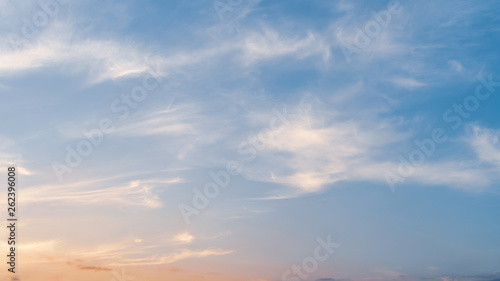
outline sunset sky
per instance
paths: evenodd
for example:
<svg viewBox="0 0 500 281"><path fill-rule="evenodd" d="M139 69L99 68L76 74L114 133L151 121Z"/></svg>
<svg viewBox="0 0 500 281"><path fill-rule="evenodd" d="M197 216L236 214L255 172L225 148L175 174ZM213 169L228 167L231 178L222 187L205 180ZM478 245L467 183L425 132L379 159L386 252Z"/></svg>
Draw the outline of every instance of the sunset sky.
<svg viewBox="0 0 500 281"><path fill-rule="evenodd" d="M8 165L18 167L18 252L17 275L7 272L7 264L0 274L1 280L66 281L164 281L272 281L393 280L488 281L500 279L500 1L416 1L216 0L152 1L0 0L0 120L0 165L6 178ZM7 251L7 239L1 239L3 253Z"/></svg>

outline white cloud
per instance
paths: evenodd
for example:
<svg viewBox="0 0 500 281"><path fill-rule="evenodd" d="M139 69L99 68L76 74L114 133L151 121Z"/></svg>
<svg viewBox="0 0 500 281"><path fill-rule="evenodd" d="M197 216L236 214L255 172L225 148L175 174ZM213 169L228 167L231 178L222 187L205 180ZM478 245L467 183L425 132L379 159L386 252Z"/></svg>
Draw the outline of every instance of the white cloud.
<svg viewBox="0 0 500 281"><path fill-rule="evenodd" d="M495 165L496 167L500 168L500 145L499 141L500 131L481 127L479 126L472 126L471 128L472 134L469 139L469 143L481 161Z"/></svg>
<svg viewBox="0 0 500 281"><path fill-rule="evenodd" d="M387 120L376 118L343 120L339 117L331 119L314 113L321 110L314 107L311 112L291 122L282 129L274 133L273 140L265 144L263 150L257 153L256 160L248 164L244 173L247 178L258 181L278 183L294 189L286 191L280 190L277 194L261 199L280 199L294 197L304 193L319 191L327 185L345 181L370 181L386 184L386 172L398 174L399 160L394 150L396 146L406 143L412 143L412 136L402 133ZM472 191L481 191L497 178L488 167L477 166L477 160L447 158L438 160L428 157L423 164L415 166L414 172L405 178L407 182L416 182L427 185L442 185ZM475 128L475 137L472 143L479 155L481 160L500 165L500 150L498 146L498 133L490 130L480 130Z"/></svg>
<svg viewBox="0 0 500 281"><path fill-rule="evenodd" d="M324 185L344 180L381 179L381 172L387 165L378 165L374 158L382 147L402 139L402 135L391 130L390 126L382 121L364 123L360 121L352 120L328 122L312 113L307 114L292 121L282 129L273 135L273 140L265 145L263 152L258 154L255 166L251 163L246 173L249 178L283 184L297 188L302 192L312 192L320 190Z"/></svg>
<svg viewBox="0 0 500 281"><path fill-rule="evenodd" d="M211 62L226 61L222 59L221 54L226 58L240 52L244 53L234 60L240 62L242 67L249 67L255 63L286 56L301 59L315 55L320 55L325 61L330 57L329 45L320 35L310 32L302 37L284 35L269 27L263 27L259 30L244 30L239 34L222 42L215 40L207 42L204 46L196 48L185 48L180 51L168 50L160 54L154 54L148 51L140 44L129 41L122 42L117 40L107 39L80 38L71 24L56 21L43 30L41 34L15 51L5 45L0 48L0 76L19 75L49 67L57 67L64 70L66 74L84 74L89 83L93 84L108 80L139 75L158 65L164 76L178 72L188 73L185 68L190 67L211 65Z"/></svg>
<svg viewBox="0 0 500 281"><path fill-rule="evenodd" d="M185 233L181 233L174 236L171 240L174 244L188 244L192 243L195 238L195 237L188 232L183 232Z"/></svg>
<svg viewBox="0 0 500 281"><path fill-rule="evenodd" d="M396 85L409 89L413 89L425 86L426 84L417 80L413 78L403 77L396 77L389 80Z"/></svg>
<svg viewBox="0 0 500 281"><path fill-rule="evenodd" d="M471 191L481 191L486 186L490 184L492 179L491 175L487 169L478 168L473 161L461 162L448 160L450 161L438 162L430 162L421 166L416 168L414 174L409 178L424 184L431 185L444 185Z"/></svg>
<svg viewBox="0 0 500 281"><path fill-rule="evenodd" d="M157 265L174 263L174 262L190 258L202 258L216 255L226 255L234 252L220 249L209 249L198 251L188 250L186 249L174 254L161 256L153 256L145 258L130 259L126 259L122 262L112 262L106 266L124 266L147 265Z"/></svg>
<svg viewBox="0 0 500 281"><path fill-rule="evenodd" d="M128 125L120 127L116 130L116 134L127 136L163 135L197 135L201 129L199 126L203 119L200 113L201 108L197 105L192 103L188 104L180 104L178 103L174 105L171 104L168 108L142 114L136 118L131 118Z"/></svg>
<svg viewBox="0 0 500 281"><path fill-rule="evenodd" d="M27 176L35 174L35 172L25 167L25 162L21 153L16 153L18 150L16 142L8 138L2 137L0 135L0 167L4 167L13 166L17 168L17 172L22 175L26 175Z"/></svg>
<svg viewBox="0 0 500 281"><path fill-rule="evenodd" d="M132 206L140 206L150 208L157 208L162 206L162 203L155 191L158 188L163 188L181 182L181 178L165 179L135 180L126 182L116 183L116 178L106 178L94 180L52 185L34 186L29 187L23 190L21 195L26 204L37 202L58 202L64 204L79 204L83 205L94 204L118 204Z"/></svg>
<svg viewBox="0 0 500 281"><path fill-rule="evenodd" d="M317 34L309 32L306 37L301 38L293 37L287 37L280 35L277 31L270 28L265 28L260 32L252 32L244 38L244 44L242 47L243 52L244 52L242 60L247 65L255 63L264 60L268 60L289 55L299 58L299 59L314 55L322 55L324 60L328 60L330 56L329 45Z"/></svg>
<svg viewBox="0 0 500 281"><path fill-rule="evenodd" d="M46 36L42 36L38 39L17 50L3 49L0 55L0 74L3 76L16 75L46 67L60 66L70 72L76 72L83 71L89 73L89 78L91 83L97 83L109 79L114 79L147 71L149 67L145 60L148 54L140 52L137 48L129 44L123 44L110 40L79 40L70 36L71 33L65 27L61 27L56 34L50 33Z"/></svg>
<svg viewBox="0 0 500 281"><path fill-rule="evenodd" d="M451 68L455 71L457 72L461 72L463 71L463 67L461 63L459 61L455 60L449 60L448 63Z"/></svg>

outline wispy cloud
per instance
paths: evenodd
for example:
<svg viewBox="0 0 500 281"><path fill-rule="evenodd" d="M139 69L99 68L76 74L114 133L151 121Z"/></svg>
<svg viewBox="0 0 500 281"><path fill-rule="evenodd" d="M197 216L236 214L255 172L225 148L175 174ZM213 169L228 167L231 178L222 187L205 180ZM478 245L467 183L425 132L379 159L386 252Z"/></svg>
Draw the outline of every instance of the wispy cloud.
<svg viewBox="0 0 500 281"><path fill-rule="evenodd" d="M148 66L145 60L150 54L140 51L137 45L132 43L124 44L112 40L90 39L81 39L73 35L71 30L74 28L69 25L58 23L45 32L44 36L40 36L40 38L18 50L12 50L6 47L0 56L0 72L1 76L17 75L49 67L61 67L75 73L82 72L87 73L91 83L97 83L109 79L115 79L126 76L139 74L148 70Z"/></svg>
<svg viewBox="0 0 500 281"><path fill-rule="evenodd" d="M242 48L244 52L243 57L243 62L247 65L259 62L259 61L272 59L287 56L291 56L301 59L313 55L321 55L325 61L330 57L329 44L322 39L322 36L309 32L305 37L287 37L278 33L277 31L265 26L261 32L251 32L244 40L244 44Z"/></svg>
<svg viewBox="0 0 500 281"><path fill-rule="evenodd" d="M274 135L274 139L266 146L265 153L257 160L258 164L249 168L246 172L250 178L283 184L296 187L303 192L316 192L326 185L344 180L378 179L383 165L377 167L375 158L378 154L380 149L385 146L402 139L403 135L392 130L390 126L382 122L375 123L352 120L340 120L326 123L314 113L320 108L313 108L310 113L303 118L295 120ZM366 174L367 169L374 173Z"/></svg>
<svg viewBox="0 0 500 281"><path fill-rule="evenodd" d="M22 154L18 152L19 150L16 144L16 142L11 139L0 136L0 167L15 166L17 169L17 173L23 175L29 176L35 174L36 172L27 168L24 160Z"/></svg>
<svg viewBox="0 0 500 281"><path fill-rule="evenodd" d="M321 106L314 108L304 118L295 120L274 134L273 140L266 145L264 152L257 157L255 164L250 164L244 172L249 179L281 184L284 188L274 194L261 199L281 199L295 197L305 193L320 191L326 186L342 182L362 181L385 182L385 175L387 171L397 170L399 164L393 146L402 143L411 143L415 137L395 127L392 121L375 118L371 120L352 118L348 120L342 120L342 110L338 111L338 116L326 122L316 114L321 110ZM453 157L441 159L429 159L424 163L415 167L415 171L407 177L409 181L427 185L443 185L471 191L480 191L491 184L497 178L490 168L477 165L478 159L462 159L458 161ZM491 163L500 163L500 154L497 146L497 134L490 130L475 128L473 138L470 142L482 160ZM293 187L288 192L286 187Z"/></svg>
<svg viewBox="0 0 500 281"><path fill-rule="evenodd" d="M113 204L153 208L161 207L162 203L154 189L164 188L182 181L180 178L166 179L160 179L138 180L115 182L116 178L104 178L99 180L82 181L71 183L40 186L33 186L24 190L22 195L25 203L46 202L58 202L62 204L78 204L82 205L95 204ZM49 196L46 194L53 194Z"/></svg>
<svg viewBox="0 0 500 281"><path fill-rule="evenodd" d="M176 244L188 244L192 243L195 238L194 236L187 232L186 232L175 235L171 240L172 242Z"/></svg>
<svg viewBox="0 0 500 281"><path fill-rule="evenodd" d="M425 86L426 84L417 80L413 78L406 78L400 77L397 77L390 79L391 80L389 81L398 86L409 89L413 89Z"/></svg>
<svg viewBox="0 0 500 281"><path fill-rule="evenodd" d="M500 131L474 125L470 127L471 135L468 140L472 148L475 152L480 160L486 163L494 164L497 168L500 168L500 144L498 140L500 135Z"/></svg>
<svg viewBox="0 0 500 281"><path fill-rule="evenodd" d="M108 266L125 266L148 265L153 265L168 264L173 263L177 261L186 259L191 258L202 258L211 256L216 255L226 255L231 253L234 251L227 251L219 249L212 250L208 249L207 250L197 251L187 250L183 250L177 253L170 255L160 257L156 256L146 258L132 259L127 259L120 263L112 263Z"/></svg>

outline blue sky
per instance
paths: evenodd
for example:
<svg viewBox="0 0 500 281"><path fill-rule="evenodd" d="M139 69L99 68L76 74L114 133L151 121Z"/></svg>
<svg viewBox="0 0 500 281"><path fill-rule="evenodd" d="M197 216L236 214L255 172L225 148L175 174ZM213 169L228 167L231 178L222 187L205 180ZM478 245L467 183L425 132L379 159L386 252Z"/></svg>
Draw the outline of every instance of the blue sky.
<svg viewBox="0 0 500 281"><path fill-rule="evenodd" d="M499 187L500 151L499 136L500 72L499 61L500 1L263 1L254 0L186 1L27 1L20 3L1 1L0 87L2 120L0 164L18 166L23 243L19 253L26 263L21 280L60 278L110 280L110 271L123 268L144 280L280 280L306 280L297 274L284 279L283 273L311 256L320 239L330 238L341 246L307 276L307 280L326 278L358 280L494 280L500 272L500 200ZM204 188L211 182L217 190L212 197ZM234 173L226 166L238 162L240 170ZM229 179L227 186L218 185L213 175L223 180ZM412 156L417 163L402 167Z"/></svg>

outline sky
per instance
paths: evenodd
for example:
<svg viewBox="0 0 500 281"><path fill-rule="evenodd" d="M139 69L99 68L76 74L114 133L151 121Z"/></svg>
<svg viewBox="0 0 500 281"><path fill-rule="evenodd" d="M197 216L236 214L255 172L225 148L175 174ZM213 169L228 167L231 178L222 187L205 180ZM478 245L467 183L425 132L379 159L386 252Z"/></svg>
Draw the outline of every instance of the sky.
<svg viewBox="0 0 500 281"><path fill-rule="evenodd" d="M7 271L8 265L0 272L1 280L84 280L275 281L390 280L491 281L500 279L500 52L500 1L434 1L204 0L152 1L0 0L0 165L7 179L7 167L16 166L18 186L17 259L16 274ZM9 236L5 226L1 237ZM0 244L8 250L6 238Z"/></svg>

